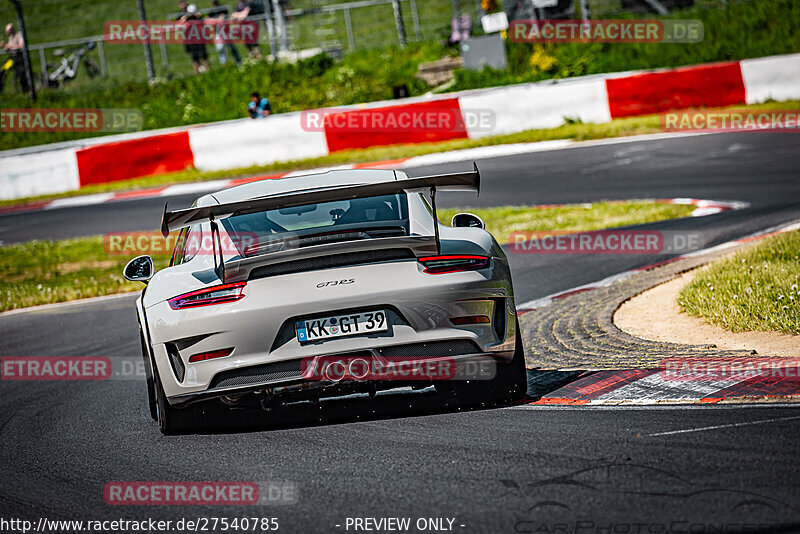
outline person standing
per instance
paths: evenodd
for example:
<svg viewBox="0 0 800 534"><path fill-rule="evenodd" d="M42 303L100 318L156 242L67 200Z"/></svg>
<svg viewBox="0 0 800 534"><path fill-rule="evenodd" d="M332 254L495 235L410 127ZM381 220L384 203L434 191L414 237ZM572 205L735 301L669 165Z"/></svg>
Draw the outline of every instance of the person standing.
<svg viewBox="0 0 800 534"><path fill-rule="evenodd" d="M195 4L189 4L186 8L186 12L180 17L179 22L187 25L187 37L185 43L185 49L191 58L195 74L205 72L209 70L208 55L206 45L202 38L203 33L201 29L203 22L201 17Z"/></svg>
<svg viewBox="0 0 800 534"><path fill-rule="evenodd" d="M219 31L215 31L215 47L217 51L219 59L221 65L225 65L227 61L227 51L229 50L233 59L237 65L241 65L241 59L238 50L233 42L229 41L226 44L224 38L220 37ZM228 18L229 12L227 6L221 6L218 0L211 0L211 6L206 21L215 25L224 24Z"/></svg>
<svg viewBox="0 0 800 534"><path fill-rule="evenodd" d="M8 23L5 28L5 32L8 37L8 42L2 44L2 49L10 52L13 63L15 75L22 91L26 93L29 89L24 59L23 50L25 43L22 33L16 30L13 23Z"/></svg>
<svg viewBox="0 0 800 534"><path fill-rule="evenodd" d="M241 22L246 21L249 17L259 15L265 13L259 9L259 5L255 2L240 0L237 5L237 7L231 18L236 21ZM247 49L250 57L254 57L260 61L262 58L262 54L258 43L244 43Z"/></svg>

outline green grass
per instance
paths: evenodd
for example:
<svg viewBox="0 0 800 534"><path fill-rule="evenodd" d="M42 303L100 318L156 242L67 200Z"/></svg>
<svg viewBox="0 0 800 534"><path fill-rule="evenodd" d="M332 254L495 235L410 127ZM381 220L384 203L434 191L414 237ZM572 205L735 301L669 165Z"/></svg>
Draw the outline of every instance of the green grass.
<svg viewBox="0 0 800 534"><path fill-rule="evenodd" d="M474 140L464 139L435 143L390 146L339 152L324 157L218 171L201 171L194 169L110 183L91 185L75 191L10 200L0 200L0 206L15 205L58 198L105 192L129 190L216 179L245 177L274 172L307 169L344 164L383 161L447 151L506 144L533 142L560 139L570 139L579 141L662 132L659 115L618 119L602 124L570 123L551 129L529 130L512 134L488 137ZM734 106L726 109L770 110L789 110L800 109L800 101L778 102L747 106Z"/></svg>
<svg viewBox="0 0 800 534"><path fill-rule="evenodd" d="M754 247L713 263L708 268L703 270L684 288L679 297L679 304L683 310L733 332L754 331L775 331L793 335L800 335L800 258L800 231L793 231L768 238Z"/></svg>
<svg viewBox="0 0 800 534"><path fill-rule="evenodd" d="M121 274L124 266L133 256L111 255L106 252L102 237L88 237L58 241L37 241L0 247L0 311L4 311L38 305L140 290L141 284L125 280ZM572 230L583 231L687 216L693 208L645 201L628 202L603 202L591 204L535 209L524 207L505 207L469 210L479 215L486 221L488 228L500 242L506 242L510 231ZM447 222L458 209L440 211L440 219ZM154 259L158 269L165 267L169 258L157 255Z"/></svg>
<svg viewBox="0 0 800 534"><path fill-rule="evenodd" d="M487 229L502 244L509 243L509 235L513 232L590 231L659 221L690 216L695 207L690 205L667 204L644 200L640 201L630 201L589 203L585 204L548 207L536 210L525 206L510 206L491 208L466 208L437 210L441 220L449 224L451 217L460 211L467 211L481 217L487 225Z"/></svg>
<svg viewBox="0 0 800 534"><path fill-rule="evenodd" d="M122 270L131 257L106 254L101 236L57 241L35 241L22 244L3 246L0 250L0 311L137 290L142 288L142 284L126 281L122 275ZM168 258L154 258L160 269L168 264Z"/></svg>
<svg viewBox="0 0 800 534"><path fill-rule="evenodd" d="M229 64L202 75L175 77L171 67L166 72L159 66L157 82L144 82L142 48L138 45L107 44L107 54L128 54L117 62L109 56L109 66L120 64L119 72L108 79L75 84L69 91L45 90L36 107L69 108L134 108L143 111L145 130L244 117L249 93L257 89L269 96L276 112L352 104L392 98L392 87L405 84L413 97L432 89L415 77L419 64L458 52L440 43L447 31L425 29L422 43L413 43L402 50L366 19L354 26L380 48L368 48L349 53L340 62L319 56L296 64L251 62L239 68ZM705 41L695 44L558 44L535 46L530 44L508 43L509 66L506 70L458 71L452 91L607 72L674 66L788 53L800 51L800 32L795 31L792 21L800 19L800 3L789 0L731 2L726 9L695 9L673 13L668 17L697 18L705 22ZM41 3L26 1L29 12L31 42L99 33L105 20L136 18L134 2L98 1L89 10L79 0L47 1ZM60 132L56 133L0 133L0 150L87 137L88 133ZM419 2L425 27L439 28L442 20L446 23L450 9L447 0ZM147 3L149 17L156 20L175 10L172 0L152 0ZM24 108L32 105L27 96L15 94L8 87L3 96L3 108ZM181 72L188 72L188 60L180 45L171 45L170 61L185 62ZM0 2L0 20L9 19L8 3ZM340 40L341 30L334 30L333 40ZM156 63L160 64L159 51L156 46ZM217 62L211 49L211 63Z"/></svg>

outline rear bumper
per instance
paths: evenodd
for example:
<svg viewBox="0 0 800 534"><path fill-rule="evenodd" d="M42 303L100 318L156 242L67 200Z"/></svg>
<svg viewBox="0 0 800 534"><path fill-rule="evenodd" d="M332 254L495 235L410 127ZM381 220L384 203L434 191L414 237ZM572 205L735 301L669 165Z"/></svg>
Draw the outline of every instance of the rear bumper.
<svg viewBox="0 0 800 534"><path fill-rule="evenodd" d="M340 381L332 380L310 380L303 377L298 360L294 375L270 379L258 379L245 384L213 387L201 392L185 393L167 399L172 406L180 407L201 401L224 397L236 399L249 394L254 394L256 400L277 404L288 403L327 397L336 397L356 393L362 393L408 387L430 386L435 384L436 380L427 379L413 380L409 379L399 380L365 380L345 379ZM477 353L454 355L447 358L460 368L458 373L462 373L464 368L473 363L468 372L473 373L477 366L487 370L487 362L496 365L507 365L514 353L508 354L492 353Z"/></svg>

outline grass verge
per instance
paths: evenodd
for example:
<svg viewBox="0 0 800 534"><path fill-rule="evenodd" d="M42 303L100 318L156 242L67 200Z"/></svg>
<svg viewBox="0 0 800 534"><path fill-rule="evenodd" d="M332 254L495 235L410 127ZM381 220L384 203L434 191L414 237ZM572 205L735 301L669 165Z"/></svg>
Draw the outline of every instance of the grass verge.
<svg viewBox="0 0 800 534"><path fill-rule="evenodd" d="M713 263L701 272L684 288L679 297L679 304L683 310L694 316L702 317L709 322L734 332L751 331L775 331L793 335L800 335L800 231L793 231L768 238L754 247Z"/></svg>
<svg viewBox="0 0 800 534"><path fill-rule="evenodd" d="M140 290L141 284L127 281L122 276L122 269L132 256L111 255L106 252L101 236L57 241L37 241L0 247L0 312L38 305ZM574 230L583 231L648 222L686 216L692 211L693 206L665 204L649 201L605 202L534 209L526 207L504 207L470 210L484 219L489 230L502 242L506 242L510 231ZM440 211L440 218L446 222L459 210L449 209ZM158 270L169 264L166 256L154 257Z"/></svg>
<svg viewBox="0 0 800 534"><path fill-rule="evenodd" d="M64 193L9 200L0 200L0 206L16 205L59 198L114 191L122 191L225 178L235 178L267 173L348 164L390 160L441 152L497 145L564 139L580 141L663 132L659 114L613 120L604 124L582 123L572 123L549 129L534 129L512 134L493 136L474 140L464 139L435 143L375 147L367 149L336 152L324 157L284 162L263 166L244 167L219 171L201 171L193 169L123 181L87 186L79 190ZM800 100L782 102L772 102L747 106L733 106L716 110L745 109L751 111L789 110L800 109Z"/></svg>

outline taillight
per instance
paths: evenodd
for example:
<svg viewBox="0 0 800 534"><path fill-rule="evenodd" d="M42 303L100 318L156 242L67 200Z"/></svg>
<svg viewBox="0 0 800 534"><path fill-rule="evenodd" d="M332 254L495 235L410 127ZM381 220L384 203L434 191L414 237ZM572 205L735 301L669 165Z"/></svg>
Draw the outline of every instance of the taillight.
<svg viewBox="0 0 800 534"><path fill-rule="evenodd" d="M219 350L205 353L201 353L195 354L189 357L189 363L193 363L219 358L225 357L229 356L232 352L234 348L229 348L227 349Z"/></svg>
<svg viewBox="0 0 800 534"><path fill-rule="evenodd" d="M439 274L466 271L470 271L482 269L488 267L490 262L490 258L482 256L462 255L444 255L440 256L435 256L419 258L419 262L425 267L424 272L431 274Z"/></svg>
<svg viewBox="0 0 800 534"><path fill-rule="evenodd" d="M238 282L234 283L221 285L195 291L174 297L168 301L171 308L175 310L237 301L245 297L243 293L246 282Z"/></svg>

